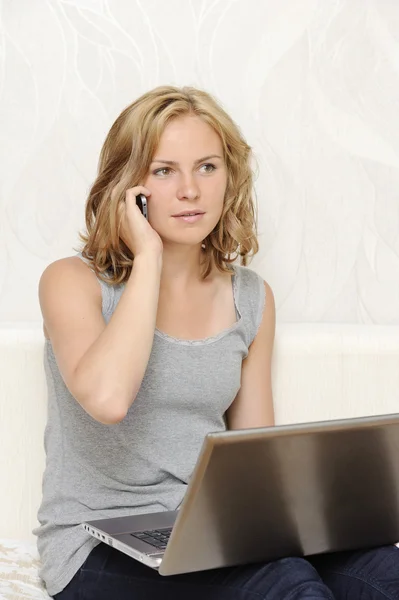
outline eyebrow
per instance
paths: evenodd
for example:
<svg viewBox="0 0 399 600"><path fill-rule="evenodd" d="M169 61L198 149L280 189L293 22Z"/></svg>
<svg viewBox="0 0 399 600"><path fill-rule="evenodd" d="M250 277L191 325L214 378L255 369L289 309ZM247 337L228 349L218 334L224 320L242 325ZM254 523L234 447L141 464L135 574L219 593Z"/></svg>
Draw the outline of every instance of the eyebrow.
<svg viewBox="0 0 399 600"><path fill-rule="evenodd" d="M155 159L151 162L154 163L161 163L174 166L178 165L178 162L169 160L159 159ZM218 155L209 155L194 161L194 164L198 164L204 161L208 160L212 158L217 158L221 159L222 157Z"/></svg>

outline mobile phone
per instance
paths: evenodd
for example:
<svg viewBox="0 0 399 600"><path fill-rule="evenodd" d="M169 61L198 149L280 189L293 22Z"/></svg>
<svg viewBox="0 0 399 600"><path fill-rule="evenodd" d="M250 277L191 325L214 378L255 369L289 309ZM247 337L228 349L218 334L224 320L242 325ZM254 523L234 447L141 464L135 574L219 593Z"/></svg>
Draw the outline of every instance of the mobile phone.
<svg viewBox="0 0 399 600"><path fill-rule="evenodd" d="M139 194L136 198L136 203L138 207L142 213L144 217L148 220L148 216L147 199L145 195L143 194Z"/></svg>

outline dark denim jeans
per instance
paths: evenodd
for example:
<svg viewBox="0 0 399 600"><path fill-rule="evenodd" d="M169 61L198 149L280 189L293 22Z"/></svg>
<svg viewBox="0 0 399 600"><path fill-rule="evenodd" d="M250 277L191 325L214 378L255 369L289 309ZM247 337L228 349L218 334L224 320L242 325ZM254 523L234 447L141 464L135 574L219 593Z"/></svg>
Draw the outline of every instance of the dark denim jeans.
<svg viewBox="0 0 399 600"><path fill-rule="evenodd" d="M339 553L302 558L287 558L268 563L212 570L183 575L165 577L107 545L100 543L91 553L85 563L65 589L53 598L57 600L202 600L301 600L337 599L342 600L399 600L399 549L392 545L365 551Z"/></svg>

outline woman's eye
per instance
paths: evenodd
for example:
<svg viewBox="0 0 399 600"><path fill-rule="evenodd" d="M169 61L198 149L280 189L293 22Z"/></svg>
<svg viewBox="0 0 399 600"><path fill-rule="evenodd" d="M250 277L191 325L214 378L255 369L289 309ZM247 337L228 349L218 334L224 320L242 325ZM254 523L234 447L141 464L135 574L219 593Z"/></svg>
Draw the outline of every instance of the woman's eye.
<svg viewBox="0 0 399 600"><path fill-rule="evenodd" d="M170 168L166 167L163 168L159 169L158 168L155 172L154 170L154 175L166 175L170 172Z"/></svg>
<svg viewBox="0 0 399 600"><path fill-rule="evenodd" d="M213 172L216 168L215 165L211 164L212 163L208 163L201 166L201 169L205 169L204 170L205 173L209 173Z"/></svg>

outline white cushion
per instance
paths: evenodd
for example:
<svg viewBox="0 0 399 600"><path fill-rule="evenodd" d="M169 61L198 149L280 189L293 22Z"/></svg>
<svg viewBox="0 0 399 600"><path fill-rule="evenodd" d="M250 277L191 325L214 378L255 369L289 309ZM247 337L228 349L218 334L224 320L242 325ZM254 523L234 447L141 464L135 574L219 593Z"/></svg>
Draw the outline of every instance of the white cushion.
<svg viewBox="0 0 399 600"><path fill-rule="evenodd" d="M19 600L23 599L44 600L48 600L50 597L45 590L43 583L39 577L39 558L35 542L6 539L0 538L0 596L1 600Z"/></svg>

